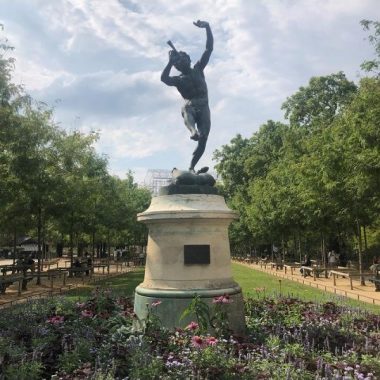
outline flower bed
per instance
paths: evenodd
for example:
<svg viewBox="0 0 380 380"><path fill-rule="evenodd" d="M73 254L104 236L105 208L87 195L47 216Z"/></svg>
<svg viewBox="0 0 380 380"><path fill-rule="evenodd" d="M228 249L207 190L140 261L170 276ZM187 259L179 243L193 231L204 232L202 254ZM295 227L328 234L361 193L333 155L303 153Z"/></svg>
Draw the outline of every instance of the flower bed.
<svg viewBox="0 0 380 380"><path fill-rule="evenodd" d="M194 315L194 320L186 328L169 331L160 328L160 322L155 315L155 309L160 307L159 301L152 305L143 330L136 330L133 326L134 319L133 306L127 298L116 298L108 291L97 291L84 303L74 303L62 297L30 302L2 311L0 315L0 379L50 379L53 374L56 379L283 379L363 379L380 379L380 316L340 307L333 303L317 304L286 298L246 299L247 336L243 337L230 335L226 321L229 299L223 296L215 298L214 309L209 312L199 298L194 300L186 315Z"/></svg>

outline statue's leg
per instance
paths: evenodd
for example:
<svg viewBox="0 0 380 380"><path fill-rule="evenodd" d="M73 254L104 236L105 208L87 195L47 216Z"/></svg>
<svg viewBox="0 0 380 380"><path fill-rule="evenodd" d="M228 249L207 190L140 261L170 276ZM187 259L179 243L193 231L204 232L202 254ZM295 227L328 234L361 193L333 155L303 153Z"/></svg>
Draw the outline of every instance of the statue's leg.
<svg viewBox="0 0 380 380"><path fill-rule="evenodd" d="M185 104L182 108L182 115L184 120L185 126L190 130L191 134L190 138L194 140L198 141L199 137L198 131L197 130L195 126L195 114L194 116L195 111L193 107Z"/></svg>
<svg viewBox="0 0 380 380"><path fill-rule="evenodd" d="M195 166L198 162L203 154L205 150L206 145L211 124L210 119L210 111L208 106L204 106L200 111L198 117L197 124L199 133L199 137L198 144L194 152L193 151L193 156L191 161L189 170L194 171Z"/></svg>
<svg viewBox="0 0 380 380"><path fill-rule="evenodd" d="M195 165L196 165L203 154L204 153L207 141L207 137L202 135L199 138L197 146L194 152L193 151L192 159L191 161L189 170L192 171L194 171Z"/></svg>

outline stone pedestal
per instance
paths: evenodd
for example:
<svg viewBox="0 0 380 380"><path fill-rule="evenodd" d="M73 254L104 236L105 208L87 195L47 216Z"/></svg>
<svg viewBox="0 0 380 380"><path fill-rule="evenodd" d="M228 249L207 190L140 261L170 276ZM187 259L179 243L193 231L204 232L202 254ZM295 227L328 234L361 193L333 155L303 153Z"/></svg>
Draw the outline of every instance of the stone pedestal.
<svg viewBox="0 0 380 380"><path fill-rule="evenodd" d="M231 272L230 251L228 233L228 227L232 220L237 218L237 214L228 208L222 196L211 194L177 194L159 196L152 199L150 207L144 212L138 215L138 221L145 223L149 229L145 275L144 281L135 289L135 312L140 319L145 319L148 305L157 300L162 302L154 311L160 318L165 327L184 327L190 320L179 320L184 309L188 306L196 293L206 302L211 304L214 297L228 294L233 302L227 305L231 327L235 333L244 333L245 328L243 299L240 286L233 280Z"/></svg>

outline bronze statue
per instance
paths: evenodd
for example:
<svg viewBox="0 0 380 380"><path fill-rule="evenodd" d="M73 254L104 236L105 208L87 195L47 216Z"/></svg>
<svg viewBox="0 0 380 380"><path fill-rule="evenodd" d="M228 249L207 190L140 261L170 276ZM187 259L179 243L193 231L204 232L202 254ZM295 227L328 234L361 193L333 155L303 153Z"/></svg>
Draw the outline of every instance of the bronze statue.
<svg viewBox="0 0 380 380"><path fill-rule="evenodd" d="M208 62L213 49L213 36L208 22L199 20L193 24L200 28L205 28L207 37L206 44L206 48L200 59L192 69L189 55L181 51L177 51L171 41L167 43L173 48L169 53L169 61L162 73L161 78L162 82L169 86L175 86L185 100L185 104L182 108L182 114L186 127L190 130L191 134L190 138L197 141L197 146L192 156L189 171L194 172L195 167L205 150L206 145L211 124L210 119L210 111L208 101L208 93L204 73L204 69ZM172 66L182 73L178 76L169 76ZM208 168L203 168L200 172L207 171Z"/></svg>

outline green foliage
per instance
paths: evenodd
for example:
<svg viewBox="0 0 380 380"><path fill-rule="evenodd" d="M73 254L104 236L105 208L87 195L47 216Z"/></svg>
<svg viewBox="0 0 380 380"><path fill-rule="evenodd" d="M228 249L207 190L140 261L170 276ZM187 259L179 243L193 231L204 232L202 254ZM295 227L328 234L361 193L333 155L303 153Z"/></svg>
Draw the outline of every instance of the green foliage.
<svg viewBox="0 0 380 380"><path fill-rule="evenodd" d="M144 331L147 333L156 332L154 331L159 331L162 326L162 323L159 317L156 313L155 311L157 306L149 306L148 304L146 305L147 309L147 315L144 321Z"/></svg>
<svg viewBox="0 0 380 380"><path fill-rule="evenodd" d="M327 76L315 77L311 78L307 87L301 87L298 92L290 97L283 103L282 107L285 111L285 118L289 119L291 125L300 126L313 129L327 127L333 121L335 117L352 99L356 91L356 87L354 83L347 80L343 72Z"/></svg>
<svg viewBox="0 0 380 380"><path fill-rule="evenodd" d="M164 365L163 359L161 357L157 357L148 354L142 350L137 350L131 358L131 365L130 376L132 379L151 380L156 380L160 379L163 371Z"/></svg>
<svg viewBox="0 0 380 380"><path fill-rule="evenodd" d="M195 316L197 323L198 323L200 332L206 332L210 323L210 313L209 306L203 301L199 295L195 294L195 295L188 307L184 310L180 318L182 320L189 316Z"/></svg>
<svg viewBox="0 0 380 380"><path fill-rule="evenodd" d="M371 368L376 374L379 373L380 373L380 358L377 356L363 354L361 358L363 366Z"/></svg>
<svg viewBox="0 0 380 380"><path fill-rule="evenodd" d="M92 357L91 352L91 343L83 339L79 339L75 343L74 349L69 351L64 352L59 358L59 366L64 372L68 373L72 373L73 371L81 366L81 364L91 361Z"/></svg>
<svg viewBox="0 0 380 380"><path fill-rule="evenodd" d="M235 377L229 377L228 373L226 373L230 367L236 362L231 358L226 358L220 351L219 347L215 346L209 346L201 350L195 351L191 357L193 364L203 372L209 374L210 378L219 379L231 379Z"/></svg>
<svg viewBox="0 0 380 380"><path fill-rule="evenodd" d="M5 373L6 379L13 380L40 380L43 372L43 366L41 362L37 361L28 361L26 362L22 362L17 364L11 365L6 369Z"/></svg>

